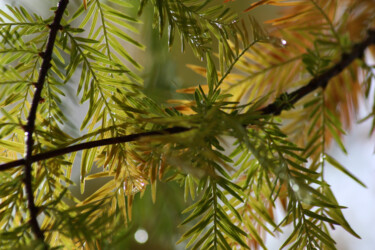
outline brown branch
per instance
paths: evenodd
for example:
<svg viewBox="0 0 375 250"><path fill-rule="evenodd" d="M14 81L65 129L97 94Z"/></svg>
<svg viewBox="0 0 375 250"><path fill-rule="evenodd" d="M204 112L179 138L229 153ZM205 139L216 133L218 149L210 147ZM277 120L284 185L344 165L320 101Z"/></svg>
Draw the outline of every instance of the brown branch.
<svg viewBox="0 0 375 250"><path fill-rule="evenodd" d="M32 156L31 159L32 162L35 162L48 159L54 157L74 152L92 148L97 147L116 144L120 143L124 143L138 140L143 137L153 136L158 135L162 135L175 134L191 130L190 128L180 127L173 127L165 129L162 130L145 132L123 136L116 137L87 142L82 143L55 150L37 154ZM0 165L0 171L7 170L21 165L25 163L24 158L19 160L13 161Z"/></svg>
<svg viewBox="0 0 375 250"><path fill-rule="evenodd" d="M27 120L27 124L25 128L26 142L26 155L22 163L24 166L24 181L30 215L30 221L29 221L32 231L38 239L44 242L44 235L37 221L38 209L34 202L34 197L32 185L32 169L33 157L32 152L34 144L33 133L34 135L37 108L41 98L41 94L46 77L51 66L51 62L53 50L57 33L61 28L60 22L69 1L70 0L60 0L57 10L56 9L53 23L49 26L50 32L47 43L46 50L42 53L43 59L39 74L38 80L36 84L36 88Z"/></svg>
<svg viewBox="0 0 375 250"><path fill-rule="evenodd" d="M324 89L327 85L330 79L331 79L340 73L354 61L355 59L363 57L364 52L367 47L375 43L375 30L371 29L367 31L368 37L363 41L354 45L350 53L348 54L344 53L340 61L332 67L323 73L317 76L310 80L308 84L290 93L284 93L284 97L289 101L287 102L280 102L276 101L261 109L262 114L279 115L282 111L287 109L291 107L299 100L306 95L312 92L316 89L320 87ZM280 101L281 97L278 98Z"/></svg>
<svg viewBox="0 0 375 250"><path fill-rule="evenodd" d="M354 45L352 51L348 54L344 54L339 62L325 72L312 79L308 84L291 93L283 94L288 97L289 102L285 104L280 105L278 100L271 104L260 110L264 115L277 115L281 113L281 111L286 109L295 103L304 96L320 87L325 88L331 78L335 76L352 63L357 58L362 57L365 50L368 46L375 43L375 30L369 30L368 33L369 36L362 42ZM82 143L67 147L43 153L37 154L31 157L32 162L48 159L57 156L95 147L129 142L138 140L143 137L158 135L170 135L188 131L192 128L178 127L173 127L166 129L157 131L153 131L106 139ZM22 159L0 165L0 171L9 169L24 164L24 160ZM281 97L277 98L281 100Z"/></svg>

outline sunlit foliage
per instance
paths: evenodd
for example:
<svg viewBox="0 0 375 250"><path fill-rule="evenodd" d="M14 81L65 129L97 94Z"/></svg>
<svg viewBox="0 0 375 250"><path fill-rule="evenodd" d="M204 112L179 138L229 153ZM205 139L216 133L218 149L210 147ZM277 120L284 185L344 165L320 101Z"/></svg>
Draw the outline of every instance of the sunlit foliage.
<svg viewBox="0 0 375 250"><path fill-rule="evenodd" d="M125 238L128 224L132 219L134 197L150 187L155 202L158 182L178 182L184 191L186 200L190 199L194 202L184 210L181 225L185 230L178 242L191 249L247 249L266 248L264 233L277 237L288 224L294 229L282 246L293 249L336 249L328 227L341 226L349 233L359 238L344 217L334 195L324 177L324 168L335 167L361 185L360 181L326 151L332 141L346 152L341 139L355 117L360 98L369 96L373 74L364 54L366 48L375 43L375 3L371 0L306 0L302 1L264 0L244 5L241 17L229 7L231 1L167 0L85 0L71 13L60 6L53 9L49 18L43 18L20 7L7 6L7 10L0 10L0 120L0 225L0 245L6 249L46 247L61 247L68 249L94 249L115 244L121 230ZM187 65L206 78L206 84L179 90L186 98L173 107L156 103L142 92L142 64L130 51L147 50L137 35L144 15L150 15L161 38L166 35L169 48L176 46L192 51L206 66ZM67 85L73 85L81 104L88 104L88 110L81 124L75 124L84 132L78 138L63 129L65 122L74 122L62 106ZM83 194L87 180L107 180L94 193L82 201L71 193L73 164L80 165L79 187ZM263 5L274 5L280 7L280 16L261 25L252 15ZM49 45L54 48L47 73L42 74ZM34 123L32 148L26 142L25 132L30 132L29 122ZM286 213L282 220L273 216L277 205ZM62 11L63 15L59 26L52 26L56 15ZM28 158L32 161L32 179L25 178L30 172L27 167ZM30 110L37 107L35 122L30 119ZM135 5L139 15L128 14ZM57 33L55 41L47 40L53 32ZM41 97L35 101L35 93L41 89ZM37 214L30 205L30 199L35 202ZM76 161L78 151L82 152L81 162ZM29 183L32 187L32 195L25 188ZM31 148L32 156L25 154ZM93 166L101 171L94 173ZM365 118L372 119L373 112Z"/></svg>

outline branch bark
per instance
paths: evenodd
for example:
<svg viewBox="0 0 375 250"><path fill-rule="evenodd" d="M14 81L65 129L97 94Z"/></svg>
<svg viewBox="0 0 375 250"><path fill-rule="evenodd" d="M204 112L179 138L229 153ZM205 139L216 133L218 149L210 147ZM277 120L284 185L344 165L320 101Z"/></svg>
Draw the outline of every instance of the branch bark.
<svg viewBox="0 0 375 250"><path fill-rule="evenodd" d="M47 152L34 155L31 157L31 161L35 162L39 161L74 152L92 148L97 147L109 145L134 141L138 140L143 137L153 136L158 135L162 135L175 134L188 131L190 130L190 128L180 127L171 127L173 128L162 129L164 130L146 132L117 137L103 139L94 141L86 142ZM25 159L21 159L4 164L0 165L0 171L6 170L15 167L25 164Z"/></svg>
<svg viewBox="0 0 375 250"><path fill-rule="evenodd" d="M263 115L279 115L281 111L287 109L303 97L320 87L324 88L328 85L329 80L340 73L356 59L362 57L366 48L371 45L375 45L375 30L368 30L368 37L363 41L354 45L350 53L348 54L344 54L339 62L320 75L317 76L310 80L308 84L290 93L284 93L288 98L288 103L281 103L276 101L261 109L260 110ZM57 156L96 147L120 143L124 143L138 140L143 137L159 135L170 135L185 132L191 130L191 128L181 127L173 127L162 130L153 131L117 137L82 143L67 147L31 156L31 162L34 162L48 159ZM25 159L21 159L0 165L0 171L10 169L21 165L25 163ZM280 97L276 99L282 99Z"/></svg>
<svg viewBox="0 0 375 250"><path fill-rule="evenodd" d="M44 83L51 65L50 61L51 61L53 50L57 33L61 28L60 22L69 1L70 0L60 0L55 15L53 23L49 27L50 31L45 52L42 54L43 58L42 64L40 69L35 91L30 110L27 120L27 124L25 128L26 144L26 155L22 163L24 166L24 181L30 215L30 220L29 222L33 233L38 239L44 242L44 235L37 221L38 209L34 202L34 197L32 185L32 169L33 157L32 152L34 144L33 133L34 135L37 108L41 99L41 95Z"/></svg>
<svg viewBox="0 0 375 250"><path fill-rule="evenodd" d="M348 54L344 53L340 61L336 64L323 73L317 76L310 80L308 84L290 93L285 93L288 101L287 103L279 102L276 101L269 105L261 109L262 114L278 115L284 110L290 107L303 97L308 94L312 92L316 89L320 87L325 88L330 80L331 79L340 73L354 61L355 59L363 57L365 49L369 46L375 43L375 29L371 29L367 31L368 37L363 41L354 45L350 53Z"/></svg>

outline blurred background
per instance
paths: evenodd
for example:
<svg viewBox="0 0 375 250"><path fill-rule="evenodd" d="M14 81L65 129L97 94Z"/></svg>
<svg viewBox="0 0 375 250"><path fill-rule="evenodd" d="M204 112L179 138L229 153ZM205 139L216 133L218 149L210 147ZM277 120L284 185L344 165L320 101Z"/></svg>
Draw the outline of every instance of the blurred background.
<svg viewBox="0 0 375 250"><path fill-rule="evenodd" d="M367 185L367 189L363 188L334 168L326 167L325 179L330 183L339 203L349 208L343 210L345 216L352 227L362 238L362 240L357 239L338 227L332 233L339 250L373 250L375 245L375 232L372 228L375 221L375 174L374 137L369 137L368 132L371 126L371 121L358 124L354 121L352 129L344 139L349 155L345 155L333 144L329 153L338 160L363 182ZM166 35L160 38L157 31L152 29L152 9L149 7L144 10L143 16L143 25L139 25L139 34L134 34L146 47L146 51L138 51L131 47L126 49L145 67L140 74L144 80L144 93L159 103L165 103L169 99L175 99L179 97L175 90L206 83L204 79L185 66L187 64L203 65L201 61L195 58L188 46L183 54L177 40L170 52L167 45ZM177 249L184 249L184 244L175 245L184 229L177 226L183 219L181 212L191 201L183 201L183 189L176 183L158 183L156 203L152 203L149 187L145 192L142 198L137 194L134 202L132 220L128 228L119 233L117 249L158 249L162 250ZM80 124L87 109L87 104L80 105L75 92L74 81L66 86L67 99L63 102L62 106L72 117L71 122L65 124L64 130L74 136L82 135L85 131L81 131L74 123ZM6 10L5 4L21 5L36 13L45 17L51 15L50 8L56 5L57 1L45 0L1 0L0 9ZM268 19L277 15L275 8L269 7L264 7L251 14L260 22ZM100 182L92 182L88 181L84 195L80 193L78 185L70 190L77 196L82 199L94 192L101 184ZM269 249L278 249L291 228L285 228L285 235L278 238L268 237L266 241ZM254 1L237 0L226 4L238 11L239 15L243 15L242 11ZM360 119L370 112L370 105L363 100L358 117ZM127 1L134 4L134 8L130 9L128 14L136 16L139 1ZM71 1L69 8L71 13L81 4L82 0ZM76 166L73 174L77 184L79 180L79 167ZM282 211L277 211L279 221L283 216ZM80 162L79 155L77 161Z"/></svg>

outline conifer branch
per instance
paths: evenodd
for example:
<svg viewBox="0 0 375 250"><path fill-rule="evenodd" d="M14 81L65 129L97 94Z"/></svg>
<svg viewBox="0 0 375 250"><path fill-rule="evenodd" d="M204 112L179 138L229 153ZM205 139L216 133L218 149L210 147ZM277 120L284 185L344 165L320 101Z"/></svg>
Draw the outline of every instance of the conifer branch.
<svg viewBox="0 0 375 250"><path fill-rule="evenodd" d="M97 147L122 143L130 142L138 140L144 137L152 136L161 135L175 134L191 130L191 128L179 127L174 127L165 129L162 130L145 132L123 136L116 137L103 139L94 141L86 142L74 145L59 149L37 154L32 156L31 159L32 162L35 162L70 153ZM0 165L0 171L6 170L25 164L25 159L18 160L7 163Z"/></svg>
<svg viewBox="0 0 375 250"><path fill-rule="evenodd" d="M290 93L285 93L278 97L276 101L261 109L261 113L267 115L278 115L284 110L290 109L296 102L306 95L312 92L316 89L320 87L324 89L327 85L330 79L331 79L340 73L354 61L355 59L363 57L364 52L367 47L375 44L375 29L369 29L367 33L368 37L363 41L354 45L350 53L349 54L345 53L342 56L340 61L332 67L323 73L317 76L310 80L308 84Z"/></svg>
<svg viewBox="0 0 375 250"><path fill-rule="evenodd" d="M368 37L363 41L354 45L350 53L348 54L344 54L339 62L330 68L325 72L315 77L306 85L290 93L285 93L278 97L276 101L261 109L260 108L261 114L268 115L279 115L282 110L287 110L300 99L311 92L320 87L324 88L328 85L329 80L340 73L356 59L362 57L366 48L371 45L375 44L375 30L368 30ZM43 153L37 154L31 157L30 161L33 162L44 160L61 155L92 148L120 143L124 143L138 140L143 137L159 135L170 135L185 132L191 130L191 128L182 127L174 127L156 131L152 131L105 139L82 143ZM21 159L0 165L0 171L10 169L25 164L25 160ZM280 102L282 99L287 98L287 102Z"/></svg>
<svg viewBox="0 0 375 250"><path fill-rule="evenodd" d="M42 53L43 61L39 73L38 80L35 86L36 87L29 114L27 120L27 125L25 126L26 146L26 154L22 164L24 164L24 181L27 198L29 213L30 211L30 221L29 221L32 231L39 240L44 241L44 235L37 221L38 209L34 202L34 197L32 185L32 169L33 157L32 152L34 144L33 133L34 135L37 108L41 99L41 95L44 83L51 65L51 59L57 33L61 28L60 22L69 1L70 0L60 0L55 15L53 23L49 26L50 30L46 50Z"/></svg>

